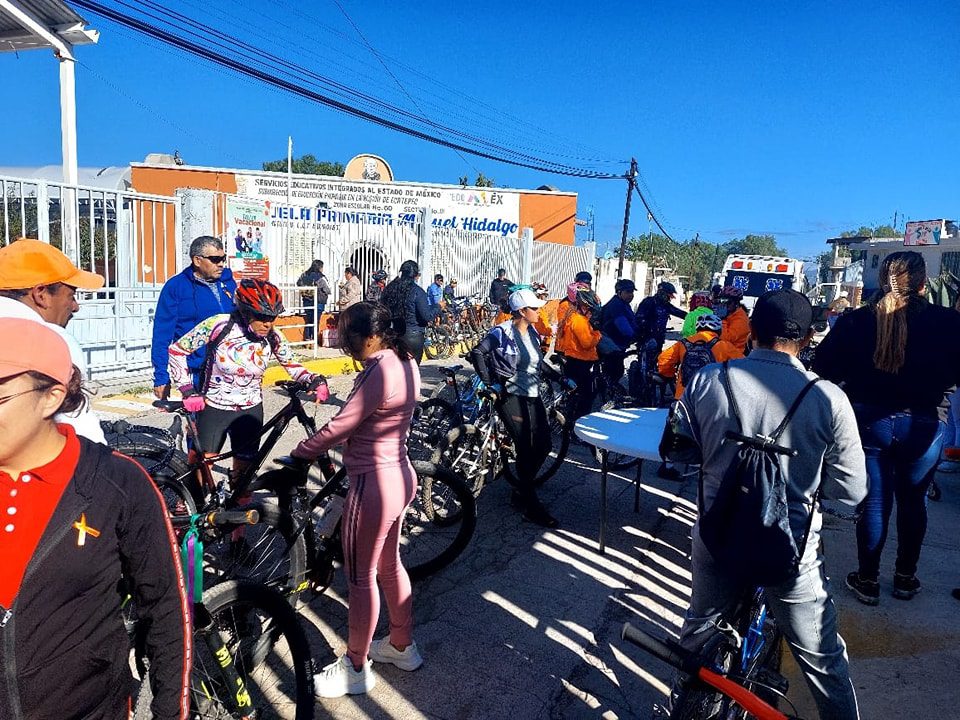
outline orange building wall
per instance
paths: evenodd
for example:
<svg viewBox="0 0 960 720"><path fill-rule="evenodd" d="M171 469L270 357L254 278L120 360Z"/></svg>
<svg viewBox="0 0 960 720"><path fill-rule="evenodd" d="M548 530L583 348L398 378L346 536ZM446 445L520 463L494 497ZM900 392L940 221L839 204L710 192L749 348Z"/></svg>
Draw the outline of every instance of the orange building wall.
<svg viewBox="0 0 960 720"><path fill-rule="evenodd" d="M532 227L535 240L568 245L573 245L575 238L576 196L541 194L520 194L519 219L520 228Z"/></svg>

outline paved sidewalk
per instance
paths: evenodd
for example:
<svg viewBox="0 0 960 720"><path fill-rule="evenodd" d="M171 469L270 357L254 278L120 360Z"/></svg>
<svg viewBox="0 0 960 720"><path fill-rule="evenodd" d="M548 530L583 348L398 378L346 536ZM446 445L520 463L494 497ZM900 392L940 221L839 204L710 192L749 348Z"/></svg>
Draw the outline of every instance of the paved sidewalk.
<svg viewBox="0 0 960 720"><path fill-rule="evenodd" d="M508 504L508 486L500 479L480 495L478 528L473 542L453 565L414 587L416 638L427 661L419 671L407 674L391 666L377 666L378 685L369 695L319 701L317 717L445 719L648 718L651 705L663 700L671 672L667 667L618 639L623 621L675 636L689 597L689 533L694 517L695 479L677 485L655 478L655 463L645 465L640 513L633 513L633 470L611 476L607 554L597 554L599 472L585 446L573 445L567 464L542 490L542 498L561 523L559 530L544 530L521 520ZM960 718L956 668L960 666L960 604L948 592L960 583L960 556L955 531L960 525L960 475L940 475L944 500L930 504L930 526L919 571L924 591L909 603L890 597L890 576L882 578L881 605L873 608L858 603L841 584L856 559L852 524L828 517L824 534L827 562L864 718ZM303 617L318 665L344 650L346 635L346 588L340 573L331 589L305 606ZM790 696L802 718L816 718L801 678L792 676ZM345 398L353 379L347 375L330 381L336 398ZM883 567L891 575L896 538L894 521ZM169 418L154 412L135 421L164 426ZM277 452L288 452L301 432L290 430ZM438 381L433 362L423 365L426 387ZM279 406L279 395L267 392L267 414ZM334 405L317 408L318 421L332 415ZM385 608L377 636L386 630Z"/></svg>

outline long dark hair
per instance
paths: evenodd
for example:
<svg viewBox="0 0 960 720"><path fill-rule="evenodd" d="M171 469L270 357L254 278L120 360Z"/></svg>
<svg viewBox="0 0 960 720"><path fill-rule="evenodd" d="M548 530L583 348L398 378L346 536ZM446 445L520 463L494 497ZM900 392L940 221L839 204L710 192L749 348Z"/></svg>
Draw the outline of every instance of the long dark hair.
<svg viewBox="0 0 960 720"><path fill-rule="evenodd" d="M359 356L366 341L372 336L381 336L383 346L394 351L401 360L413 359L412 352L393 326L390 312L382 303L363 301L350 306L340 313L338 332L340 348L355 358Z"/></svg>
<svg viewBox="0 0 960 720"><path fill-rule="evenodd" d="M882 262L879 275L880 288L883 293L874 308L877 324L877 338L873 361L877 369L891 373L897 373L903 366L908 332L907 311L909 305L923 301L921 291L926 281L926 268L922 255L914 251L903 251L890 254Z"/></svg>
<svg viewBox="0 0 960 720"><path fill-rule="evenodd" d="M416 278L420 275L419 265L414 260L406 260L400 266L398 276L385 286L380 300L387 308L391 317L395 319L403 319L406 315L409 301L414 290Z"/></svg>

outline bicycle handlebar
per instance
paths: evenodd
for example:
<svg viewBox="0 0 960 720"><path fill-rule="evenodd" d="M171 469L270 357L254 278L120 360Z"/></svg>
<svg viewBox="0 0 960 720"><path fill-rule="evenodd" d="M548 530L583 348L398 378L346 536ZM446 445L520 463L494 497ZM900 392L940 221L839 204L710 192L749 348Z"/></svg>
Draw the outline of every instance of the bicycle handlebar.
<svg viewBox="0 0 960 720"><path fill-rule="evenodd" d="M677 645L668 643L658 639L636 628L628 622L625 622L621 631L621 639L631 642L657 658L677 669L695 675L699 667L689 652Z"/></svg>
<svg viewBox="0 0 960 720"><path fill-rule="evenodd" d="M198 524L213 527L252 525L259 523L259 511L254 510L226 510L214 511L201 516L185 515L171 516L170 521L174 527L181 528L190 526L195 517L199 517Z"/></svg>

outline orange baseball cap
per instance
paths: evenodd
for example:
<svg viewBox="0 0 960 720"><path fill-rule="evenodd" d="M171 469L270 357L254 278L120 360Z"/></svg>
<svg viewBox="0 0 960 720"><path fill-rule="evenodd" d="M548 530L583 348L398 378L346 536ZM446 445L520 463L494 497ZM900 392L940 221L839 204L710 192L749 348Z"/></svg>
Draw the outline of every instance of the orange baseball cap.
<svg viewBox="0 0 960 720"><path fill-rule="evenodd" d="M105 283L104 277L98 274L78 269L64 253L47 243L32 239L22 238L0 249L0 288L5 290L30 288L40 285L61 283L84 290L97 290L103 287Z"/></svg>
<svg viewBox="0 0 960 720"><path fill-rule="evenodd" d="M28 371L35 371L43 374L64 385L68 384L73 372L73 364L66 341L53 329L43 322L19 318L0 318L0 380L18 375Z"/></svg>

